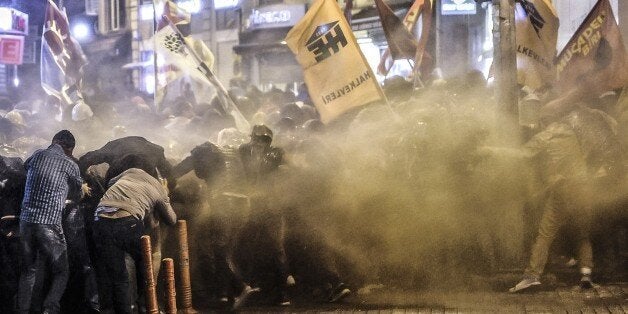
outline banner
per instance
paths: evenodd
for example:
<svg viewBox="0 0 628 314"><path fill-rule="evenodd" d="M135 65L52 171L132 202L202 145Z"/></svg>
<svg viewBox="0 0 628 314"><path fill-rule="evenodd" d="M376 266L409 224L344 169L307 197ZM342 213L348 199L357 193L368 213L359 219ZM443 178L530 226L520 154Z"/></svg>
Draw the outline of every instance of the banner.
<svg viewBox="0 0 628 314"><path fill-rule="evenodd" d="M608 0L599 0L581 25L558 56L556 65L558 80L557 87L560 92L566 93L575 88L586 91L588 95L595 97L607 91L625 86L628 80L626 53L618 25L614 17L611 6Z"/></svg>
<svg viewBox="0 0 628 314"><path fill-rule="evenodd" d="M344 11L344 13L343 13L346 19L348 24L351 25L352 21L352 20L353 0L346 0Z"/></svg>
<svg viewBox="0 0 628 314"><path fill-rule="evenodd" d="M339 6L335 0L316 0L312 5L302 20L291 29L287 35L286 40L288 46L296 56L297 60L304 70L304 78L310 95L320 114L323 123L328 123L350 109L364 105L384 98L383 93L360 49L350 27L347 23Z"/></svg>
<svg viewBox="0 0 628 314"><path fill-rule="evenodd" d="M383 2L383 0L375 0L376 7L381 21L383 30L388 43L388 49L393 60L406 59L413 59L415 56L417 48L417 43L411 32L405 28L401 21L394 13L388 5Z"/></svg>
<svg viewBox="0 0 628 314"><path fill-rule="evenodd" d="M41 55L41 84L47 94L51 95L68 104L74 104L78 99L82 99L80 88L83 67L88 63L79 44L71 35L69 31L69 23L65 12L58 9L54 2L48 0L45 16L45 22L42 36Z"/></svg>
<svg viewBox="0 0 628 314"><path fill-rule="evenodd" d="M214 58L212 53L209 49L202 41L192 38L189 34L189 15L179 8L175 4L168 0L164 9L164 15L159 25L163 27L157 31L154 36L155 49L164 59L165 63L173 66L181 72L196 80L217 88L219 97L223 106L224 111L233 117L237 128L242 132L248 133L250 130L250 126L235 104L231 99L222 85L215 76L211 70L213 64Z"/></svg>
<svg viewBox="0 0 628 314"><path fill-rule="evenodd" d="M419 70L422 74L431 71L430 66L426 66L432 62L423 62L423 58L430 59L432 58L425 51L429 38L431 26L433 5L433 0L415 0L408 11L402 22L405 28L410 34L414 34L414 29L420 15L422 19L422 26L420 36L417 44L416 53L412 58L418 66L414 71ZM378 67L378 73L382 75L387 75L391 68L394 61L391 57L390 49L386 49L381 58Z"/></svg>
<svg viewBox="0 0 628 314"><path fill-rule="evenodd" d="M185 69L196 68L196 61L184 54L177 53L185 40L187 46L192 48L195 52L210 69L213 65L214 59L213 53L210 50L202 41L194 39L189 36L191 32L191 15L171 1L169 0L154 5L159 6L163 6L163 13L161 17L156 17L157 23L157 30L154 36L153 41L155 48L157 63L157 85L155 91L155 103L159 105L164 101L164 98L169 85L187 75L196 81L205 82L206 80L203 72L195 71L184 72L180 69ZM168 25L172 23L182 35L179 42L177 32Z"/></svg>
<svg viewBox="0 0 628 314"><path fill-rule="evenodd" d="M558 34L559 22L556 10L550 0L519 0L515 7L515 11L517 51L517 69L518 83L525 86L528 86L534 90L553 85L556 75L556 68L554 62L557 53L556 46Z"/></svg>

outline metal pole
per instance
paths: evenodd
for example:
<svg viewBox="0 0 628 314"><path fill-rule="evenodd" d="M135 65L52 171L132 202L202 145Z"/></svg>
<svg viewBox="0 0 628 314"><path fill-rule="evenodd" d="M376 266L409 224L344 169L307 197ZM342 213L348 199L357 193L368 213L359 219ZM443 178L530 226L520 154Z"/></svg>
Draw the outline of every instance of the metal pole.
<svg viewBox="0 0 628 314"><path fill-rule="evenodd" d="M151 240L149 235L145 235L141 237L141 247L143 256L143 268L145 280L146 313L153 314L159 314L156 292L156 285L155 280L153 274L153 266L152 255Z"/></svg>
<svg viewBox="0 0 628 314"><path fill-rule="evenodd" d="M215 0L211 0L209 1L210 5L210 20L211 18L210 25L210 43L211 51L214 52L216 57L218 58L221 57L217 54L217 40L216 36L217 28L216 17L216 13ZM219 64L217 63L221 60L215 59L217 60L213 63L215 64Z"/></svg>
<svg viewBox="0 0 628 314"><path fill-rule="evenodd" d="M515 5L514 0L493 0L494 20L493 38L494 42L494 54L496 86L496 97L500 111L513 115L517 115L517 78L516 57L515 18L514 14Z"/></svg>

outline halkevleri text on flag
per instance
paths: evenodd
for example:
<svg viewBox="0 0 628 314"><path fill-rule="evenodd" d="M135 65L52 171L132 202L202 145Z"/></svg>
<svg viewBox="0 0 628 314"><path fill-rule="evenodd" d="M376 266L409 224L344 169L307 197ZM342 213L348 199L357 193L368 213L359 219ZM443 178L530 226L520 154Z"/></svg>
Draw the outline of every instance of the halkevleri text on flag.
<svg viewBox="0 0 628 314"><path fill-rule="evenodd" d="M82 97L79 86L82 78L82 69L88 63L79 44L71 35L69 31L69 23L66 14L57 7L54 2L48 0L45 16L45 22L42 35L41 58L41 84L46 93L57 98L67 104L72 104Z"/></svg>
<svg viewBox="0 0 628 314"><path fill-rule="evenodd" d="M310 95L320 114L322 122L327 123L331 121L348 110L383 98L381 89L363 55L357 43L350 27L347 23L339 6L335 0L316 0L302 19L288 33L286 39L287 44L304 70L304 79Z"/></svg>
<svg viewBox="0 0 628 314"><path fill-rule="evenodd" d="M519 84L531 87L533 89L539 89L545 87L552 86L556 76L556 70L554 62L557 53L556 48L559 24L559 20L555 9L550 0L519 0L515 9L517 52L517 74Z"/></svg>
<svg viewBox="0 0 628 314"><path fill-rule="evenodd" d="M626 53L618 25L614 17L611 6L608 0L599 0L563 50L558 56L556 65L557 69L558 90L566 94L572 89L577 88L587 92L591 97L596 97L605 92L614 89L624 87L628 81L628 71L626 71Z"/></svg>

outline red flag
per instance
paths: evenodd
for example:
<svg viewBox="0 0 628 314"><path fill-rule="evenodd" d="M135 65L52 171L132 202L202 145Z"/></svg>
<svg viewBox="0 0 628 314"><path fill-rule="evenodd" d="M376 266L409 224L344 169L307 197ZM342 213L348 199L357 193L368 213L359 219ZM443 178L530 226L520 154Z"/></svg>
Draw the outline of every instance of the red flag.
<svg viewBox="0 0 628 314"><path fill-rule="evenodd" d="M42 36L41 71L41 80L42 86L47 93L64 101L68 104L74 103L77 99L81 97L79 89L80 82L82 78L82 68L88 63L79 44L71 35L69 31L69 23L65 11L61 11L51 0L48 0L45 16L45 22Z"/></svg>
<svg viewBox="0 0 628 314"><path fill-rule="evenodd" d="M353 0L346 0L344 12L344 15L349 25L351 25L352 18Z"/></svg>
<svg viewBox="0 0 628 314"><path fill-rule="evenodd" d="M182 9L170 0L167 0L164 5L163 13L159 20L157 27L157 30L160 30L169 25L168 19L175 25L184 36L188 36L190 34L189 30L191 18L191 14ZM185 28L188 28L186 33Z"/></svg>
<svg viewBox="0 0 628 314"><path fill-rule="evenodd" d="M621 35L610 4L608 0L599 0L563 50L558 56L556 65L558 78L556 89L561 93L561 97L547 104L542 110L541 115L545 117L558 116L568 112L579 101L597 97L607 91L627 86L628 80L626 53Z"/></svg>
<svg viewBox="0 0 628 314"><path fill-rule="evenodd" d="M412 34L419 17L420 15L422 18L422 28L419 40L416 44L415 54L409 58L415 60L415 64L420 67L416 69L424 73L425 65L431 64L431 62L422 62L426 59L432 59L425 51L428 41L430 32L432 15L432 0L415 0L403 20L403 25L408 32ZM378 69L378 73L382 75L386 75L392 65L390 58L390 51L388 48L382 56Z"/></svg>
<svg viewBox="0 0 628 314"><path fill-rule="evenodd" d="M393 60L414 58L417 47L417 43L412 34L409 30L405 28L401 21L394 13L388 5L383 2L383 0L375 0L375 2L385 35L387 39L389 50Z"/></svg>
<svg viewBox="0 0 628 314"><path fill-rule="evenodd" d="M558 86L561 91L567 91L584 80L593 76L599 79L594 86L580 86L590 90L598 95L606 91L622 87L626 84L628 77L626 69L626 54L622 38L610 4L608 0L599 0L584 21L559 55L557 61ZM591 90L593 88L598 90Z"/></svg>

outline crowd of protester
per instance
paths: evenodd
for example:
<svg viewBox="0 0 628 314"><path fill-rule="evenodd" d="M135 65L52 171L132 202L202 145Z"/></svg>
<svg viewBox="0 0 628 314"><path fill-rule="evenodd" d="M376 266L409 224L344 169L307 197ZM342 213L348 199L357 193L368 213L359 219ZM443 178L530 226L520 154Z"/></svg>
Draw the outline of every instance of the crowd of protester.
<svg viewBox="0 0 628 314"><path fill-rule="evenodd" d="M409 287L444 279L432 269L449 270L454 274L493 270L521 263L529 245L533 249L523 280L510 290L515 292L539 285L552 243L565 224L573 226L577 250L563 249L564 254L578 259L582 288L590 288L603 273L613 275L626 266L626 223L623 144L628 140L625 129L627 110L618 90L572 106L564 116L533 115L534 122L512 128L512 134L492 130L509 119L499 116L490 87L479 71L452 80L433 79L417 90L402 77L386 79L384 87L389 103L373 104L348 113L328 125L322 124L303 84L294 90L271 87L264 91L234 80L228 93L251 128L247 134L237 128L236 118L221 98L198 99L191 83L182 83L178 95L159 105L141 94L105 95L91 89L82 103L68 108L52 97L16 103L0 101L0 197L1 203L0 276L0 312L21 311L74 312L109 311L124 313L144 310L142 282L140 236L151 235L154 261L173 254L177 250L171 225L182 218L189 222L190 251L195 304L222 309L237 309L251 302L282 306L290 305L296 291L319 301L338 302L351 293L347 280L354 285L405 279ZM522 88L521 106L540 108L552 95L534 93ZM593 252L600 252L604 270L595 278ZM605 225L604 236L596 236L595 222Z"/></svg>

